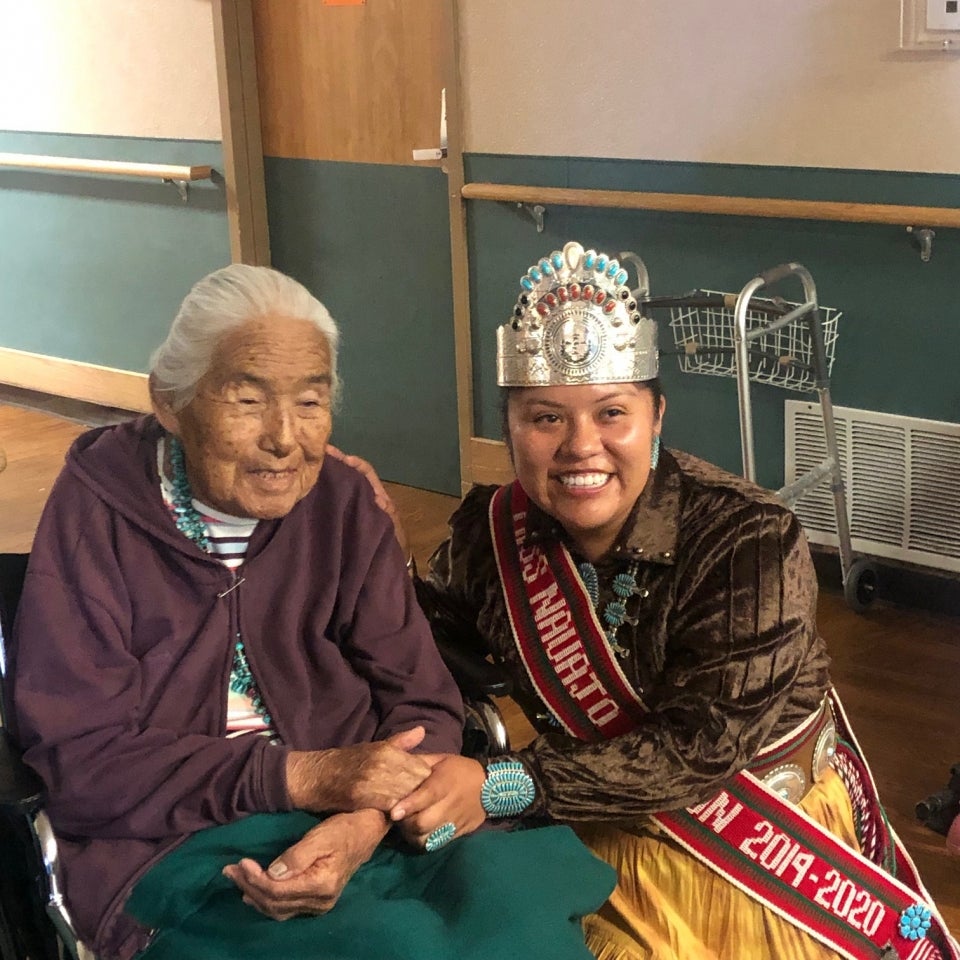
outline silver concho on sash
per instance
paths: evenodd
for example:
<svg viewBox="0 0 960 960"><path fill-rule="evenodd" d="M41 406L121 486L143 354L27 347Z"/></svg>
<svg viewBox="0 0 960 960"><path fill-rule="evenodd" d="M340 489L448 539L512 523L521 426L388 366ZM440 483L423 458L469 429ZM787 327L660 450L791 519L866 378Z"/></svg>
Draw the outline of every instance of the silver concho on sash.
<svg viewBox="0 0 960 960"><path fill-rule="evenodd" d="M788 802L796 803L800 801L806 792L807 783L803 769L798 764L788 763L776 767L768 772L763 778L763 783Z"/></svg>
<svg viewBox="0 0 960 960"><path fill-rule="evenodd" d="M837 741L836 727L833 720L829 719L817 738L812 759L812 772L815 782L819 782L827 768L831 766L836 753Z"/></svg>

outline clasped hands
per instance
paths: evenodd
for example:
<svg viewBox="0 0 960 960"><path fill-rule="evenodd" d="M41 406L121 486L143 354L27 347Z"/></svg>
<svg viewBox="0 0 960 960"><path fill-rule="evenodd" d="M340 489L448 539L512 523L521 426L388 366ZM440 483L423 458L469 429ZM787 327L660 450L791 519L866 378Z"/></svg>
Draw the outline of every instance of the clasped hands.
<svg viewBox="0 0 960 960"><path fill-rule="evenodd" d="M477 829L486 817L479 798L486 771L479 762L454 754L412 754L426 733L420 726L383 740L330 750L290 752L287 762L287 787L293 807L317 813L332 813L265 869L249 858L224 867L223 874L238 886L246 903L278 921L302 914L322 914L332 909L353 873L367 860L394 824L408 842L422 849L428 835L443 823L453 823L458 837Z"/></svg>

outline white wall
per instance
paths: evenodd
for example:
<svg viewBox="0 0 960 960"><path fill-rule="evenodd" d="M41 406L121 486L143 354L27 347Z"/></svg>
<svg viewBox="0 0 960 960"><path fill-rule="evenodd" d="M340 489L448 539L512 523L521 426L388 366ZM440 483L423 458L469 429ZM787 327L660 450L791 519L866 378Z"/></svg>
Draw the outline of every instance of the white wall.
<svg viewBox="0 0 960 960"><path fill-rule="evenodd" d="M214 41L210 0L0 0L0 130L5 130L182 139L215 140L221 139Z"/></svg>
<svg viewBox="0 0 960 960"><path fill-rule="evenodd" d="M473 152L621 158L960 173L960 55L899 51L899 0L460 0L466 150Z"/></svg>

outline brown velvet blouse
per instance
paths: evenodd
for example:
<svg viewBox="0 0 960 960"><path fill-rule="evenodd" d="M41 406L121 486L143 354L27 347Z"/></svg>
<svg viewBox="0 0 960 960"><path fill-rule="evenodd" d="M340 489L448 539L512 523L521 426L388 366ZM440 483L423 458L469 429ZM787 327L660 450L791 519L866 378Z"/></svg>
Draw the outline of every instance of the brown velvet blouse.
<svg viewBox="0 0 960 960"><path fill-rule="evenodd" d="M615 544L598 563L601 609L612 597L611 579L635 564L639 592L626 602L629 620L617 631L617 642L630 651L620 665L650 712L642 724L631 733L595 744L577 740L550 723L545 706L534 691L514 645L493 554L487 512L495 486L473 487L450 520L451 536L434 553L427 578L417 582L417 594L437 635L486 654L506 667L514 683L514 695L540 736L508 758L522 761L537 782L537 798L527 814L565 821L630 820L651 812L688 806L712 795L722 783L751 762L761 747L781 737L818 707L829 684L828 657L815 625L817 582L805 538L797 518L769 492L688 454L665 450ZM528 518L528 539L564 538L564 532L553 518L532 506Z"/></svg>

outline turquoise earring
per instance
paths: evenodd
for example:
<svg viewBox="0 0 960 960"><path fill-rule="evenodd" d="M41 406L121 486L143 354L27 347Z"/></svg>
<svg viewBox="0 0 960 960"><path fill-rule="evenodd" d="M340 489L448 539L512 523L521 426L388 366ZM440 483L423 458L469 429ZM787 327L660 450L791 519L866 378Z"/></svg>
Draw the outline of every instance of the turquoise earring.
<svg viewBox="0 0 960 960"><path fill-rule="evenodd" d="M651 470L656 470L659 460L661 439L659 435L655 435L653 439L650 462L651 462Z"/></svg>

